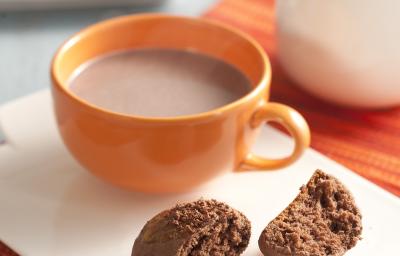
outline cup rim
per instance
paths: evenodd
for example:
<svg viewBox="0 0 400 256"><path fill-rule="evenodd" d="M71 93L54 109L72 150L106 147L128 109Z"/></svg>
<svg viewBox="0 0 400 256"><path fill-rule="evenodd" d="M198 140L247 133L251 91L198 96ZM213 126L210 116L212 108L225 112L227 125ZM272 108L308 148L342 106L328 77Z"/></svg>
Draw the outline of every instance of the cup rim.
<svg viewBox="0 0 400 256"><path fill-rule="evenodd" d="M233 27L217 21L194 17L154 13L149 13L145 14L137 14L125 15L99 22L88 26L75 33L63 42L56 52L51 62L50 74L52 82L52 86L56 87L70 99L98 112L118 117L146 121L178 121L198 119L214 116L235 108L250 100L258 95L270 84L271 78L271 65L268 57L261 45L253 38L249 35ZM264 65L261 77L252 90L248 93L236 100L220 107L203 112L193 114L163 117L135 115L112 111L86 101L77 96L67 88L57 75L56 64L60 60L62 53L66 51L70 46L79 41L81 37L93 30L99 29L103 27L112 26L119 23L132 22L138 20L145 20L148 19L173 19L188 20L192 22L196 22L218 27L235 34L247 41L255 48L261 58L263 65Z"/></svg>

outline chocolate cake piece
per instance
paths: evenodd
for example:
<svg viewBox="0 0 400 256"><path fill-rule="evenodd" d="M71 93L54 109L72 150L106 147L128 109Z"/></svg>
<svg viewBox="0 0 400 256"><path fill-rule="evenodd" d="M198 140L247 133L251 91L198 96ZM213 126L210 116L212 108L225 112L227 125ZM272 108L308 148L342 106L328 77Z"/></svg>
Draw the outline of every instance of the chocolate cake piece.
<svg viewBox="0 0 400 256"><path fill-rule="evenodd" d="M346 251L355 246L360 237L362 230L361 215L350 192L335 178L318 169L313 175L306 186L302 186L298 195L290 205L273 220L269 224L263 231L258 241L260 249L265 256L323 256L327 255L338 256L343 255Z"/></svg>
<svg viewBox="0 0 400 256"><path fill-rule="evenodd" d="M240 212L223 203L212 200L200 200L194 202L176 205L174 208L161 212L149 221L145 225L134 243L132 254L134 256L204 256L209 255L213 256L226 255L232 256L241 254L246 248L249 242L251 231L250 221Z"/></svg>

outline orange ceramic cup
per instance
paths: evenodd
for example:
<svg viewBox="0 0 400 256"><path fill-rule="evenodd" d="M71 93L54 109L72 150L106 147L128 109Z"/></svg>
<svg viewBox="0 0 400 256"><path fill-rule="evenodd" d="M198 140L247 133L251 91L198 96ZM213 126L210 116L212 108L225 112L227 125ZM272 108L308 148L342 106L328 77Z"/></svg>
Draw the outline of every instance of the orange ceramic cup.
<svg viewBox="0 0 400 256"><path fill-rule="evenodd" d="M213 22L200 19L152 14L146 14L115 18L89 27L70 38L56 53L51 68L52 90L58 127L65 144L76 159L93 174L113 184L133 190L155 193L179 192L188 190L205 182L227 171L238 170L268 170L283 167L295 161L309 144L310 139L309 128L301 115L290 107L277 103L268 102L270 86L271 70L268 58L258 43L250 37L235 29ZM116 51L144 47L182 49L191 49L223 60L235 66L244 72L252 82L253 90L238 100L215 110L198 114L166 118L158 118L120 114L92 105L76 96L68 89L66 82L73 71L83 63L100 55ZM286 127L296 141L292 155L281 159L270 159L252 154L250 150L260 126L269 121L277 122Z"/></svg>

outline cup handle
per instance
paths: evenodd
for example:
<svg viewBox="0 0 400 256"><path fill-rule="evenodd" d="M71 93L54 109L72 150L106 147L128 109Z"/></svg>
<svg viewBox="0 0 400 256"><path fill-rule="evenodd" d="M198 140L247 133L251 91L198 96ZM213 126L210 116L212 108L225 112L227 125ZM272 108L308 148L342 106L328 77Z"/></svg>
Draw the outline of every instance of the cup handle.
<svg viewBox="0 0 400 256"><path fill-rule="evenodd" d="M240 167L241 170L270 170L284 167L296 161L310 144L310 131L306 121L297 111L292 108L282 104L276 103L266 103L259 108L253 115L251 122L251 126L254 128L259 126L265 122L271 121L280 123L287 129L295 141L295 146L293 152L289 156L278 159L270 159L250 153L247 156Z"/></svg>

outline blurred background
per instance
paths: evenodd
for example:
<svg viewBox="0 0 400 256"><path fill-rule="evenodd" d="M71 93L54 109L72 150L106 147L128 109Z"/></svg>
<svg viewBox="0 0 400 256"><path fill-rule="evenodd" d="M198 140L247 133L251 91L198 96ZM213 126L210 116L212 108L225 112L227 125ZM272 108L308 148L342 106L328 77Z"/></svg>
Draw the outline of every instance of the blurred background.
<svg viewBox="0 0 400 256"><path fill-rule="evenodd" d="M141 12L162 12L181 15L198 16L203 13L218 1L216 0L107 0L0 0L0 104L49 86L49 67L52 56L58 47L71 35L90 24L116 16Z"/></svg>

